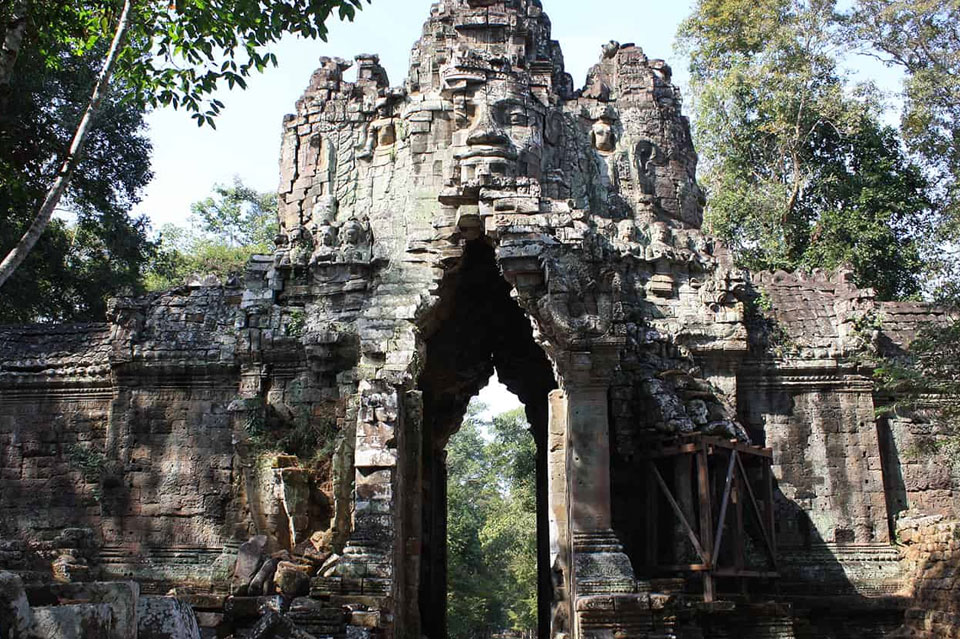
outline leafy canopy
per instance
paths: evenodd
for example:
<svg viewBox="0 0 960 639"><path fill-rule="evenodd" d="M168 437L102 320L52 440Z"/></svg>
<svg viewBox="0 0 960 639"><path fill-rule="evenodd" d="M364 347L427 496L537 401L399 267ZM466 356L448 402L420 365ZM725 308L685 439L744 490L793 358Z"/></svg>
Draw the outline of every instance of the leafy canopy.
<svg viewBox="0 0 960 639"><path fill-rule="evenodd" d="M876 287L881 298L914 295L919 289L917 236L930 209L923 173L904 156L895 132L878 124L879 98L871 86L852 87L838 69L837 58L842 42L833 0L699 0L692 15L680 27L678 44L690 54L694 107L694 132L702 163L701 179L709 193L705 219L708 229L730 243L744 266L755 269L834 267L850 262L859 285Z"/></svg>
<svg viewBox="0 0 960 639"><path fill-rule="evenodd" d="M485 421L478 417L484 408L474 400L459 431L451 438L447 448L448 492L448 605L449 635L456 639L477 639L506 631L531 631L537 625L536 558L536 448L521 408L507 412Z"/></svg>
<svg viewBox="0 0 960 639"><path fill-rule="evenodd" d="M906 146L923 167L933 187L937 216L925 251L937 288L938 297L958 301L960 288L960 0L856 0L851 10L843 18L844 34L851 49L874 56L904 71L903 106L900 129Z"/></svg>
<svg viewBox="0 0 960 639"><path fill-rule="evenodd" d="M102 116L91 130L86 151L65 196L66 219L54 219L31 254L4 286L0 299L0 323L23 323L41 321L103 321L107 299L121 290L141 292L143 274L156 249L150 237L146 218L131 219L127 213L151 178L150 161L151 148L141 110L128 100L127 86L118 84L102 107ZM59 166L60 158L70 139L99 68L103 47L95 47L79 57L68 51L61 51L54 60L33 45L23 47L0 113L0 249L14 245L29 224Z"/></svg>
<svg viewBox="0 0 960 639"><path fill-rule="evenodd" d="M160 233L160 250L146 277L146 289L161 290L183 284L190 276L213 274L222 280L241 271L252 255L270 253L277 230L277 201L275 192L261 193L245 184L236 176L231 186L215 185L211 196L191 205L192 214L186 227L165 224Z"/></svg>
<svg viewBox="0 0 960 639"><path fill-rule="evenodd" d="M267 49L287 34L325 40L328 32L327 21L333 16L351 21L362 6L361 0L149 0L134 3L132 20L114 75L132 89L131 97L141 107L171 106L188 110L199 124L214 125L214 118L225 105L212 95L221 86L245 88L251 73L277 65L277 57ZM59 54L66 49L79 56L100 47L112 37L123 4L121 0L82 0L78 2L24 2L38 50L52 67L58 63Z"/></svg>

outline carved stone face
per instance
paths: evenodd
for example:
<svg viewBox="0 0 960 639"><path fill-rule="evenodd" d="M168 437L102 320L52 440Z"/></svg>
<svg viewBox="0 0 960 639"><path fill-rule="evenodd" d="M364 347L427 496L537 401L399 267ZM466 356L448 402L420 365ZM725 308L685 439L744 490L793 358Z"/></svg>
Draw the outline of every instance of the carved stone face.
<svg viewBox="0 0 960 639"><path fill-rule="evenodd" d="M311 215L314 222L320 224L332 222L336 217L338 205L337 199L331 195L325 195L323 196L318 196L312 209Z"/></svg>
<svg viewBox="0 0 960 639"><path fill-rule="evenodd" d="M328 224L321 227L319 232L320 242L322 246L331 248L337 246L337 237L338 233L337 228Z"/></svg>
<svg viewBox="0 0 960 639"><path fill-rule="evenodd" d="M470 123L465 140L466 148L455 156L461 165L461 177L466 182L485 174L512 177L526 176L539 178L541 150L543 145L544 108L516 80L490 80L478 88L473 96L474 117Z"/></svg>
<svg viewBox="0 0 960 639"><path fill-rule="evenodd" d="M618 239L622 242L629 243L636 241L636 224L634 220L628 220L630 219L620 221L617 226Z"/></svg>
<svg viewBox="0 0 960 639"><path fill-rule="evenodd" d="M592 128L592 137L595 149L604 152L610 152L614 150L616 146L616 140L614 132L610 124L601 120L595 123Z"/></svg>
<svg viewBox="0 0 960 639"><path fill-rule="evenodd" d="M651 240L653 244L657 244L669 246L673 246L673 235L669 225L659 221L650 225L650 230Z"/></svg>
<svg viewBox="0 0 960 639"><path fill-rule="evenodd" d="M343 227L343 242L345 246L356 246L361 243L363 234L362 226L356 220L348 220Z"/></svg>

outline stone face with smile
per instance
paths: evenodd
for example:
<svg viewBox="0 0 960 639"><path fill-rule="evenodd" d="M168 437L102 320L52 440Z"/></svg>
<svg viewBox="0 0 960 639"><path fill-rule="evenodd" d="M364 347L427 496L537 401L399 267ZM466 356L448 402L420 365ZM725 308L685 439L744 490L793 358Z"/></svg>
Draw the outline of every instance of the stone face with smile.
<svg viewBox="0 0 960 639"><path fill-rule="evenodd" d="M454 155L460 166L462 179L468 181L486 175L491 175L509 178L524 177L540 178L539 162L543 140L542 128L543 118L543 107L536 108L529 97L525 98L514 90L513 94L491 102L484 99L473 98L475 115L466 130L465 143Z"/></svg>

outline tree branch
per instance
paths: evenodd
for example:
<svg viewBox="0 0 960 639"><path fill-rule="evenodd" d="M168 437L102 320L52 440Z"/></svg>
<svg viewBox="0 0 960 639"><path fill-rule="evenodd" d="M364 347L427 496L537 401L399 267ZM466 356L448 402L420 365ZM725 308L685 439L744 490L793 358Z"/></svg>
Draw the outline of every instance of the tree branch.
<svg viewBox="0 0 960 639"><path fill-rule="evenodd" d="M66 156L58 174L51 185L35 218L16 246L9 252L0 264L0 288L5 283L27 256L39 239L49 222L55 209L64 193L79 162L83 148L97 112L109 90L109 83L120 52L121 45L131 22L131 10L132 0L125 0L112 42L84 113L78 125Z"/></svg>
<svg viewBox="0 0 960 639"><path fill-rule="evenodd" d="M9 20L5 26L3 40L0 44L0 86L9 85L13 74L13 69L17 59L27 22L24 6L20 2L15 8Z"/></svg>

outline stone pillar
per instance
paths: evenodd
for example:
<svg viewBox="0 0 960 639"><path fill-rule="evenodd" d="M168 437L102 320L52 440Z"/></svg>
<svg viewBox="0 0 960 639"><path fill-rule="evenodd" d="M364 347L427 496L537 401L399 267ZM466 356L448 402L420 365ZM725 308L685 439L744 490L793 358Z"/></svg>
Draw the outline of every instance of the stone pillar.
<svg viewBox="0 0 960 639"><path fill-rule="evenodd" d="M536 535L537 591L537 637L548 637L552 635L550 631L554 596L554 583L550 537L550 499L548 446L549 430L548 398L544 396L538 400L525 405L527 418L536 447Z"/></svg>
<svg viewBox="0 0 960 639"><path fill-rule="evenodd" d="M355 465L354 506L352 532L333 574L315 578L312 590L314 594L329 596L339 604L363 596L370 610L352 612L348 621L350 633L357 637L367 637L378 631L393 637L394 613L392 607L397 585L394 581L394 561L397 541L395 493L398 461L396 435L396 428L401 400L399 388L382 380L362 380L356 397L358 412L354 459Z"/></svg>
<svg viewBox="0 0 960 639"><path fill-rule="evenodd" d="M421 565L423 486L423 432L423 401L421 391L407 391L404 395L397 432L397 445L401 453L398 465L397 492L398 506L397 537L394 556L397 617L395 631L396 639L420 639L421 635L419 594Z"/></svg>
<svg viewBox="0 0 960 639"><path fill-rule="evenodd" d="M548 393L548 425L546 443L549 526L549 562L553 583L553 600L551 608L549 636L556 637L561 634L569 635L572 615L570 593L572 578L570 567L571 540L568 515L566 458L567 454L566 438L567 410L566 395L559 389Z"/></svg>
<svg viewBox="0 0 960 639"><path fill-rule="evenodd" d="M612 639L616 633L644 632L647 628L634 627L649 610L648 593L638 593L638 584L631 564L611 526L610 448L608 402L609 379L617 364L615 349L595 349L591 352L571 354L563 381L566 409L566 461L569 528L572 540L572 571L571 598L573 602L574 622L571 627L573 639Z"/></svg>
<svg viewBox="0 0 960 639"><path fill-rule="evenodd" d="M611 527L610 464L609 430L606 386L585 385L565 389L567 408L567 466L569 493L569 522L573 544L574 597L576 601L586 596L617 592L636 592L636 581L631 564Z"/></svg>

